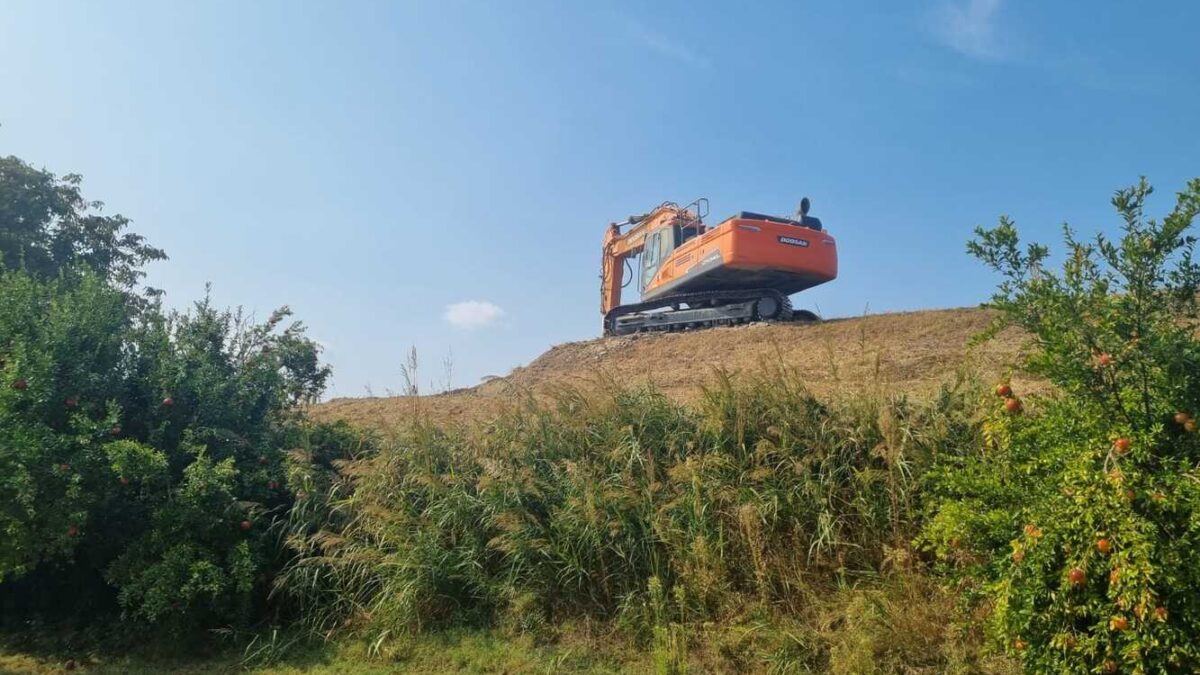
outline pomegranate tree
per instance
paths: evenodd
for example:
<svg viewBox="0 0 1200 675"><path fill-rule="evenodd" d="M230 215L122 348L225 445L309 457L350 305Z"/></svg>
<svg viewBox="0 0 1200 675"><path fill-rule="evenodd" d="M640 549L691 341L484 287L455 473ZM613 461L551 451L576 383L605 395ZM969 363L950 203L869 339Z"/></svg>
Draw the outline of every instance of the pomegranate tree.
<svg viewBox="0 0 1200 675"><path fill-rule="evenodd" d="M995 390L1005 401L984 423L979 447L932 480L937 507L925 534L941 552L940 534L970 532L975 548L946 561L946 570L966 587L981 588L996 645L1021 661L1029 672L1200 672L1200 541L1193 536L1200 512L1200 443L1191 413L1200 397L1200 266L1192 252L1196 241L1188 230L1200 210L1200 179L1190 182L1167 217L1152 221L1144 215L1150 188L1145 181L1113 197L1124 227L1120 237L1082 242L1068 229L1062 272L1051 269L1048 247L1022 244L1011 221L1003 219L995 229L979 229L968 250L1005 278L991 304L1002 316L992 335L1008 324L1021 327L1031 338L1024 370L1052 384L1026 415L1010 391Z"/></svg>

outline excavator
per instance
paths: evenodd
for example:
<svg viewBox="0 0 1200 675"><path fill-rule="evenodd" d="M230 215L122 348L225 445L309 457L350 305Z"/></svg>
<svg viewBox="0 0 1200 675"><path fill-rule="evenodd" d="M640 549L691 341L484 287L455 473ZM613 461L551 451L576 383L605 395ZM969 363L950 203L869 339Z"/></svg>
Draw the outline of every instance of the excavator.
<svg viewBox="0 0 1200 675"><path fill-rule="evenodd" d="M708 199L701 198L683 207L666 201L647 213L609 224L604 236L601 277L601 306L604 335L617 335L653 331L675 331L759 321L819 321L819 317L806 310L794 311L788 296L837 278L837 252L835 239L823 230L820 220L809 215L810 201L805 197L793 219L742 211L716 225L707 225ZM642 299L637 303L621 305L622 291L636 276ZM632 257L639 257L639 270L633 275Z"/></svg>

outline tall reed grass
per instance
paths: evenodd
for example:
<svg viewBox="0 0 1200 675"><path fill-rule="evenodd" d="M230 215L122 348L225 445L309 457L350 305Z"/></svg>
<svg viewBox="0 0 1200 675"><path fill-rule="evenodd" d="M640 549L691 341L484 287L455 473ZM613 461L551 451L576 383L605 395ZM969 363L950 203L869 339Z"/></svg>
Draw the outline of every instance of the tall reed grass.
<svg viewBox="0 0 1200 675"><path fill-rule="evenodd" d="M526 398L490 425L464 428L418 421L370 454L340 467L340 478L318 495L323 522L298 522L292 540L300 555L279 580L279 588L301 603L313 629L328 635L348 626L364 631L381 644L405 634L451 623L493 625L536 634L547 626L584 619L621 627L668 654L663 663L674 663L691 626L756 617L803 616L828 593L875 580L911 566L910 543L920 524L922 475L939 456L977 445L978 428L973 415L979 392L965 380L920 401L877 390L818 401L794 371L777 368L738 377L718 372L695 404L679 405L649 387L629 388L609 381L584 389L561 389L548 398Z"/></svg>

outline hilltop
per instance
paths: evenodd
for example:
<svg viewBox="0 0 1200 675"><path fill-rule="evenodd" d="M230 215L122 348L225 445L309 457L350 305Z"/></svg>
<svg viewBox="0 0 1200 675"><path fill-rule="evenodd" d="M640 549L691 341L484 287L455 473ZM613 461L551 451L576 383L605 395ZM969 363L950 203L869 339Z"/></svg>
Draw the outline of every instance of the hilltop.
<svg viewBox="0 0 1200 675"><path fill-rule="evenodd" d="M1013 374L1018 386L1023 382L1019 373L1010 373L1025 340L1012 328L992 340L973 346L968 343L994 320L995 313L985 309L963 308L872 315L826 321L818 324L759 324L677 333L655 333L595 339L557 345L527 365L473 387L430 396L338 398L315 407L314 415L320 419L340 419L371 427L388 427L411 417L418 410L434 419L453 422L482 420L495 415L519 392L541 393L562 385L585 386L607 376L624 383L650 382L670 396L682 400L695 396L700 385L711 379L716 370L743 371L777 363L798 369L818 396L839 389L879 385L915 395L931 393L965 367L991 380Z"/></svg>

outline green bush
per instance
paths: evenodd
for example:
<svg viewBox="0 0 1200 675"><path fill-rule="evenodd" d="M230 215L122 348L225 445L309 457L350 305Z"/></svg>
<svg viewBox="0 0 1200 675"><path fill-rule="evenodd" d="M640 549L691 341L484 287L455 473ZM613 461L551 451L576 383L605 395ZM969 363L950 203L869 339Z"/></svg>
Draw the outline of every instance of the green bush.
<svg viewBox="0 0 1200 675"><path fill-rule="evenodd" d="M7 544L0 550L0 581L22 580L41 591L92 592L100 603L106 591L94 587L98 571L119 590L120 604L136 618L210 624L249 617L280 539L270 524L285 517L291 499L284 453L288 427L298 422L290 406L317 393L329 371L317 365L317 351L298 325L284 326L285 310L259 325L201 302L189 313L163 314L154 303L138 309L125 294L87 270L44 282L20 271L0 273L0 379L0 528ZM58 604L53 594L43 594L44 606Z"/></svg>
<svg viewBox="0 0 1200 675"><path fill-rule="evenodd" d="M1145 182L1117 193L1113 202L1123 221L1122 237L1115 241L1101 236L1089 245L1066 230L1067 256L1060 274L1046 270L1047 248L1036 245L1021 248L1013 223L1003 219L997 229L979 231L969 250L1005 277L993 302L1008 323L1022 326L1033 340L1028 369L1055 384L1054 393L1025 402L1002 387L985 427L986 443L940 466L931 479L937 501L924 536L949 570L991 607L991 630L998 643L1036 672L1195 672L1200 664L1200 444L1191 415L1200 413L1200 342L1197 338L1199 268L1193 259L1194 239L1186 232L1200 209L1200 179L1179 194L1175 209L1161 221L1145 219L1144 207L1151 190Z"/></svg>
<svg viewBox="0 0 1200 675"><path fill-rule="evenodd" d="M59 178L10 157L0 160L0 531L0 600L5 624L76 617L82 624L101 625L117 606L131 619L178 629L242 623L263 614L270 578L286 559L283 537L293 494L287 478L294 465L285 451L303 447L313 433L297 412L297 404L315 399L329 376L315 345L285 307L259 323L239 312L219 311L205 299L186 312L164 312L155 292L139 288L144 263L166 257L127 229L127 218L100 214L101 205L81 198L78 175Z"/></svg>

